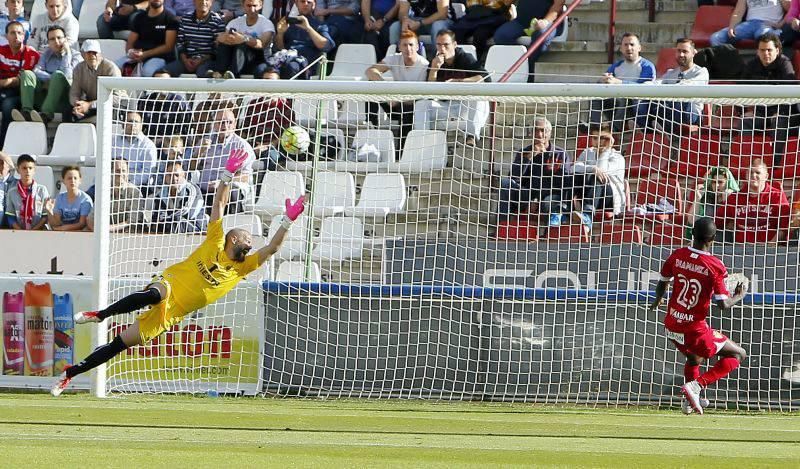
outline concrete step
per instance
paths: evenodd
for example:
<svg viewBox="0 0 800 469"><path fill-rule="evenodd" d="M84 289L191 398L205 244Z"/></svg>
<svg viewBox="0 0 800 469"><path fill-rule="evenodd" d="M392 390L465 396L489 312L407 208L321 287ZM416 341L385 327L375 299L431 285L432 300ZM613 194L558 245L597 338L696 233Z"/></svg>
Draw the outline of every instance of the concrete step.
<svg viewBox="0 0 800 469"><path fill-rule="evenodd" d="M595 41L569 41L557 43L552 43L550 49L540 57L539 62L557 62L568 63L572 62L583 63L608 63L606 40L597 40ZM654 61L657 59L657 54L661 48L670 46L659 43L652 43L646 42L642 44L642 55ZM615 60L621 58L616 50L617 46L615 44Z"/></svg>
<svg viewBox="0 0 800 469"><path fill-rule="evenodd" d="M630 31L638 34L642 42L647 42L663 44L673 44L676 38L686 37L690 34L692 22L660 23L636 22L617 22L616 29L615 45L620 43L623 34ZM569 29L568 40L575 41L598 41L605 40L608 36L608 20L595 22L589 21L578 21L576 25Z"/></svg>
<svg viewBox="0 0 800 469"><path fill-rule="evenodd" d="M536 66L536 81L539 83L596 83L598 78L607 70L608 64L565 63L543 62L539 62Z"/></svg>

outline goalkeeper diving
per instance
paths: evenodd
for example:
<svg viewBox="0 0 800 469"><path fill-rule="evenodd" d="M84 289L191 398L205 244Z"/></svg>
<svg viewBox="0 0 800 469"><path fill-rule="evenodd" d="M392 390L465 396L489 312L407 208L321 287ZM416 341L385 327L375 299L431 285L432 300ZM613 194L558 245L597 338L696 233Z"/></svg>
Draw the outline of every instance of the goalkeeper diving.
<svg viewBox="0 0 800 469"><path fill-rule="evenodd" d="M228 158L220 183L216 189L206 239L187 259L169 267L142 290L125 297L103 310L75 313L75 323L80 324L102 321L111 316L129 313L145 307L150 308L109 343L97 348L80 363L66 369L60 376L50 391L53 396L59 396L75 376L86 372L108 361L128 348L146 343L168 330L189 314L216 301L236 286L244 277L258 268L279 249L291 225L304 210L304 196L293 203L287 198L285 213L280 227L267 245L252 254L252 236L247 230L236 228L223 233L222 216L229 200L231 179L243 166L249 155L242 150L233 150Z"/></svg>

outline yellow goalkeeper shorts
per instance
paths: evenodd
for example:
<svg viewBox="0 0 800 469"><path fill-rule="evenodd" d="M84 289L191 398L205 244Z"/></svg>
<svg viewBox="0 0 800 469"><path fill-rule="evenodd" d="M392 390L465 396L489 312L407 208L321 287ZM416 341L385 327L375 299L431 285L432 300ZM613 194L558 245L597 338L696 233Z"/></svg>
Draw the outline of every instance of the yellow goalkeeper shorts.
<svg viewBox="0 0 800 469"><path fill-rule="evenodd" d="M160 283L166 287L167 292L166 298L156 304L151 306L149 310L145 312L138 317L140 339L142 344L146 344L156 337L167 331L174 325L180 322L188 313L180 308L175 302L172 293L172 288L169 282L162 276L157 276L148 286L148 287L154 283Z"/></svg>

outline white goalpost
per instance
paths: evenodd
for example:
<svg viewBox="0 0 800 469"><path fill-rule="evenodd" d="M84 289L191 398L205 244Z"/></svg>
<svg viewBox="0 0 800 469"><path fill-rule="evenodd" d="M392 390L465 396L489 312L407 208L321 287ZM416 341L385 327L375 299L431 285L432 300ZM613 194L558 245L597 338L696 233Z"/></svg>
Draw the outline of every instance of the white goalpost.
<svg viewBox="0 0 800 469"><path fill-rule="evenodd" d="M185 259L205 238L208 205L221 163L233 147L253 151L257 162L239 178L223 225L251 230L256 248L269 240L280 222L284 199L306 194L306 209L273 259L220 300L190 315L152 343L129 350L95 371L92 388L95 396L133 392L512 401L606 405L678 405L684 363L662 333L661 317L646 309L662 263L675 247L690 243L690 227L696 216L713 216L724 229L714 250L732 272L743 272L752 282L746 303L724 314L713 310L709 322L747 349L750 357L734 375L708 390L709 399L722 407L796 410L800 404L800 325L796 319L799 254L792 210L800 140L800 90L779 86L559 85L330 81L102 78L98 85L95 290L100 308L144 286L167 266ZM767 210L725 209L726 197L749 190L755 160L766 162L768 184L785 194L785 205ZM310 136L309 151L290 155L278 142L287 126L301 126ZM128 146L139 131L154 143L159 158L153 168ZM135 317L114 317L97 327L97 344L106 343ZM777 243L746 232L753 225L780 235ZM714 192L718 174L737 182ZM696 121L670 110L701 110Z"/></svg>

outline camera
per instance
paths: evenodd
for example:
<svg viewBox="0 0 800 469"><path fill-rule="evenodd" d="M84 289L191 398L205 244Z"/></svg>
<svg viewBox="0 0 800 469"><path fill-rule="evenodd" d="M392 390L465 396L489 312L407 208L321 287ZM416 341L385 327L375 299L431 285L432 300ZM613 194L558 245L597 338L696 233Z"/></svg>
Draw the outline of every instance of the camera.
<svg viewBox="0 0 800 469"><path fill-rule="evenodd" d="M293 24L297 24L301 23L301 22L300 18L296 17L288 17L287 19L287 23L291 25Z"/></svg>

